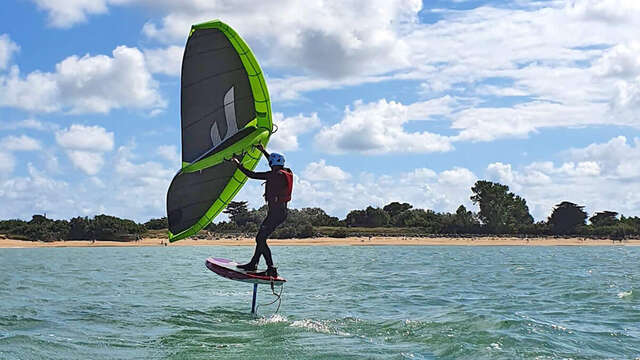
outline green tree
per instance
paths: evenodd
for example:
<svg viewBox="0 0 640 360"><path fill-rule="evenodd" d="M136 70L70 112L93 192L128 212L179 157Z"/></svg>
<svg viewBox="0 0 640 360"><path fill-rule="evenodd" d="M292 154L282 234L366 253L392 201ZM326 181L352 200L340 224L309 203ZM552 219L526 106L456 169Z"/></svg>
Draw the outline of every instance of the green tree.
<svg viewBox="0 0 640 360"><path fill-rule="evenodd" d="M445 220L443 215L438 214L431 210L417 209L411 209L404 211L395 217L395 225L399 227L418 227L423 228L425 232L433 233L437 233L441 232L445 225L446 220Z"/></svg>
<svg viewBox="0 0 640 360"><path fill-rule="evenodd" d="M388 204L383 207L383 210L389 214L390 218L392 218L398 215L404 211L411 209L413 206L408 203L405 203L393 202Z"/></svg>
<svg viewBox="0 0 640 360"><path fill-rule="evenodd" d="M468 211L464 205L460 205L456 211L455 215L453 217L453 232L460 233L469 233L474 232L479 225L479 222L476 217L472 211Z"/></svg>
<svg viewBox="0 0 640 360"><path fill-rule="evenodd" d="M364 210L354 210L349 213L346 218L346 224L349 226L374 227L380 227L389 225L390 218L388 213L382 209L369 206Z"/></svg>
<svg viewBox="0 0 640 360"><path fill-rule="evenodd" d="M330 216L321 208L304 208L300 210L300 214L304 221L309 223L314 226L336 226L338 222L338 218Z"/></svg>
<svg viewBox="0 0 640 360"><path fill-rule="evenodd" d="M144 233L147 229L142 225L138 224L131 220L126 219L122 219L112 216L101 214L102 215L97 215L90 221L89 230L92 239L109 240L122 240L124 235L138 235Z"/></svg>
<svg viewBox="0 0 640 360"><path fill-rule="evenodd" d="M628 234L631 234L636 235L640 234L640 217L629 217L621 216L620 223L621 223L626 226L627 229L629 229Z"/></svg>
<svg viewBox="0 0 640 360"><path fill-rule="evenodd" d="M618 213L611 211L602 211L604 212L599 212L592 216L589 220L593 226L598 227L609 226L616 225L618 221L617 217Z"/></svg>
<svg viewBox="0 0 640 360"><path fill-rule="evenodd" d="M362 210L353 210L348 213L346 217L345 222L347 226L366 226L367 220L366 221L367 214L366 216L366 211Z"/></svg>
<svg viewBox="0 0 640 360"><path fill-rule="evenodd" d="M524 199L510 192L508 186L487 181L480 180L476 182L472 188L473 196L471 196L471 200L480 207L479 217L488 230L493 233L500 233L517 231L523 226L527 226L533 223L533 217L529 214L529 210Z"/></svg>
<svg viewBox="0 0 640 360"><path fill-rule="evenodd" d="M390 217L388 213L382 209L369 206L365 209L366 214L367 224L366 226L371 227L381 227L389 225Z"/></svg>
<svg viewBox="0 0 640 360"><path fill-rule="evenodd" d="M239 226L243 226L248 222L249 218L249 212L247 206L247 201L241 201L239 202L231 201L223 212L229 215L229 219L233 222Z"/></svg>
<svg viewBox="0 0 640 360"><path fill-rule="evenodd" d="M161 217L163 218L155 219L151 219L144 224L144 225L147 229L154 230L168 229L168 224L167 217Z"/></svg>
<svg viewBox="0 0 640 360"><path fill-rule="evenodd" d="M25 220L13 219L11 220L4 220L0 221L0 233L12 235L24 235L24 232L28 224Z"/></svg>
<svg viewBox="0 0 640 360"><path fill-rule="evenodd" d="M249 211L248 219L247 222L249 223L253 223L257 225L261 224L262 221L266 218L268 211L268 205L265 204L258 209L253 209ZM295 209L290 209L293 210Z"/></svg>
<svg viewBox="0 0 640 360"><path fill-rule="evenodd" d="M93 238L91 231L90 220L86 217L75 217L70 220L69 225L69 231L66 240L85 240Z"/></svg>
<svg viewBox="0 0 640 360"><path fill-rule="evenodd" d="M584 206L580 206L571 202L565 201L556 205L548 219L548 222L551 227L553 233L558 234L566 234L575 233L578 226L586 225L587 213L583 210Z"/></svg>
<svg viewBox="0 0 640 360"><path fill-rule="evenodd" d="M298 225L296 228L296 237L299 238L309 238L314 236L314 231L313 227L311 223L303 223L305 224Z"/></svg>
<svg viewBox="0 0 640 360"><path fill-rule="evenodd" d="M24 234L29 239L33 241L48 241L63 240L67 234L69 229L69 223L64 220L53 220L41 215L33 215L32 220L27 223Z"/></svg>

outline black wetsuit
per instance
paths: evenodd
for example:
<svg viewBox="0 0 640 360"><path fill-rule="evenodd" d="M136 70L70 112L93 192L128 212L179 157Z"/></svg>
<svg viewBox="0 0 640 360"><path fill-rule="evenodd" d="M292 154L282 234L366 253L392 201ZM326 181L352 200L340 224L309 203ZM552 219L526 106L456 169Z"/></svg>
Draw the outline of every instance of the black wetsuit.
<svg viewBox="0 0 640 360"><path fill-rule="evenodd" d="M242 166L237 167L248 177L253 179L266 180L266 186L265 195L268 205L268 212L266 217L260 227L256 237L256 246L254 254L249 264L258 264L261 256L264 256L266 263L269 268L273 267L273 262L270 249L267 244L267 239L273 232L276 228L286 220L288 212L287 203L277 201L277 194L280 194L287 186L287 182L285 176L277 170L265 172L254 172L247 169ZM291 172L289 168L284 170Z"/></svg>

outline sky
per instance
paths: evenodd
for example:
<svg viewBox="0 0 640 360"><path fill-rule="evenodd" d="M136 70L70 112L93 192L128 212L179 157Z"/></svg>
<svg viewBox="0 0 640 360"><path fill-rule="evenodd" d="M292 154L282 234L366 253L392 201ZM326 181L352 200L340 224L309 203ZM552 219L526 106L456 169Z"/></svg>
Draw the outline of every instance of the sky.
<svg viewBox="0 0 640 360"><path fill-rule="evenodd" d="M584 206L589 214L610 209L628 216L640 216L640 2L636 0L481 1L477 0L263 1L241 0L12 0L0 2L0 219L30 219L34 213L57 219L106 214L143 222L166 215L166 189L180 167L180 73L182 52L191 25L218 18L233 27L252 48L266 75L277 133L273 135L267 150L282 152L295 174L292 208L318 207L342 219L350 210L386 204L393 201L408 202L418 208L454 212L461 203L475 212L470 189L478 179L500 182L525 199L536 221L547 219L554 205L567 200ZM263 204L261 182L250 181L235 198L255 209ZM264 159L257 169L268 169Z"/></svg>

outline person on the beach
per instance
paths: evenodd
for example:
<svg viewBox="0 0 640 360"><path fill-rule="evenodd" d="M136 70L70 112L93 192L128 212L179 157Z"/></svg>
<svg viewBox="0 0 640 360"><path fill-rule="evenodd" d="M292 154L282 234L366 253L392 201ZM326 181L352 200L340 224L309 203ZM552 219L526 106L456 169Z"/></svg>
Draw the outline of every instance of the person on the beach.
<svg viewBox="0 0 640 360"><path fill-rule="evenodd" d="M256 271L261 256L264 256L267 266L267 270L265 274L268 276L277 277L277 269L273 266L273 262L271 252L267 244L267 238L275 230L277 226L283 223L287 217L288 212L287 203L291 200L291 196L293 183L293 175L290 169L284 167L285 160L283 155L276 153L268 153L260 143L255 147L259 149L268 160L272 171L262 172L254 172L247 169L241 164L239 159L235 156L230 159L246 176L253 179L266 180L265 192L264 196L268 206L268 212L266 217L260 227L256 237L256 247L252 259L247 263L236 267L249 271Z"/></svg>

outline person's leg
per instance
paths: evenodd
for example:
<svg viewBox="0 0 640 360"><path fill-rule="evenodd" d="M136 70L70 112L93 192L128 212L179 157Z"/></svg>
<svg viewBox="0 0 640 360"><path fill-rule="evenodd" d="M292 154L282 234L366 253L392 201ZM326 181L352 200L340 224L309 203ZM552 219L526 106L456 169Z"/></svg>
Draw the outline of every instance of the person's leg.
<svg viewBox="0 0 640 360"><path fill-rule="evenodd" d="M273 263L270 249L267 244L267 239L270 234L275 230L275 227L272 218L269 222L265 221L261 226L256 237L256 252L254 255L254 259L259 263L260 255L264 256L267 266L268 267L272 267Z"/></svg>
<svg viewBox="0 0 640 360"><path fill-rule="evenodd" d="M260 233L264 231L263 229L269 222L270 213L267 213L267 217L264 219L260 225L260 230L258 230L258 235L256 235L256 247L254 251L253 250L253 255L249 261L249 262L243 265L238 265L239 268L245 270L256 270L260 261L260 257L264 251L264 249L261 245L260 237L261 238Z"/></svg>
<svg viewBox="0 0 640 360"><path fill-rule="evenodd" d="M263 221L256 236L256 245L252 259L247 264L238 266L240 268L247 270L254 270L256 269L262 255L264 255L267 261L267 265L269 266L271 258L270 250L266 244L266 237L273 232L272 225L274 216L272 212L269 211L266 218Z"/></svg>
<svg viewBox="0 0 640 360"><path fill-rule="evenodd" d="M262 253L264 257L267 264L268 269L273 268L273 262L271 252L267 242L268 237L274 232L276 228L286 220L287 212L287 208L283 206L283 207L276 209L272 212L273 216L269 218L269 221L266 226L262 227L257 236L257 242L260 238L260 244L262 248Z"/></svg>
<svg viewBox="0 0 640 360"><path fill-rule="evenodd" d="M267 244L267 239L275 230L287 217L287 210L285 206L281 208L276 208L269 211L266 218L262 223L256 236L256 246L253 257L249 263L245 265L240 265L239 267L244 269L251 270L255 269L259 262L261 256L264 257L268 268L273 268L273 262L270 249Z"/></svg>
<svg viewBox="0 0 640 360"><path fill-rule="evenodd" d="M257 242L256 250L260 249L258 253L264 256L268 269L273 267L273 262L271 252L267 242L268 237L272 234L279 225L286 219L287 211L286 207L278 207L270 211L267 217L261 226L256 237L256 244ZM257 261L259 261L259 255L257 255Z"/></svg>

